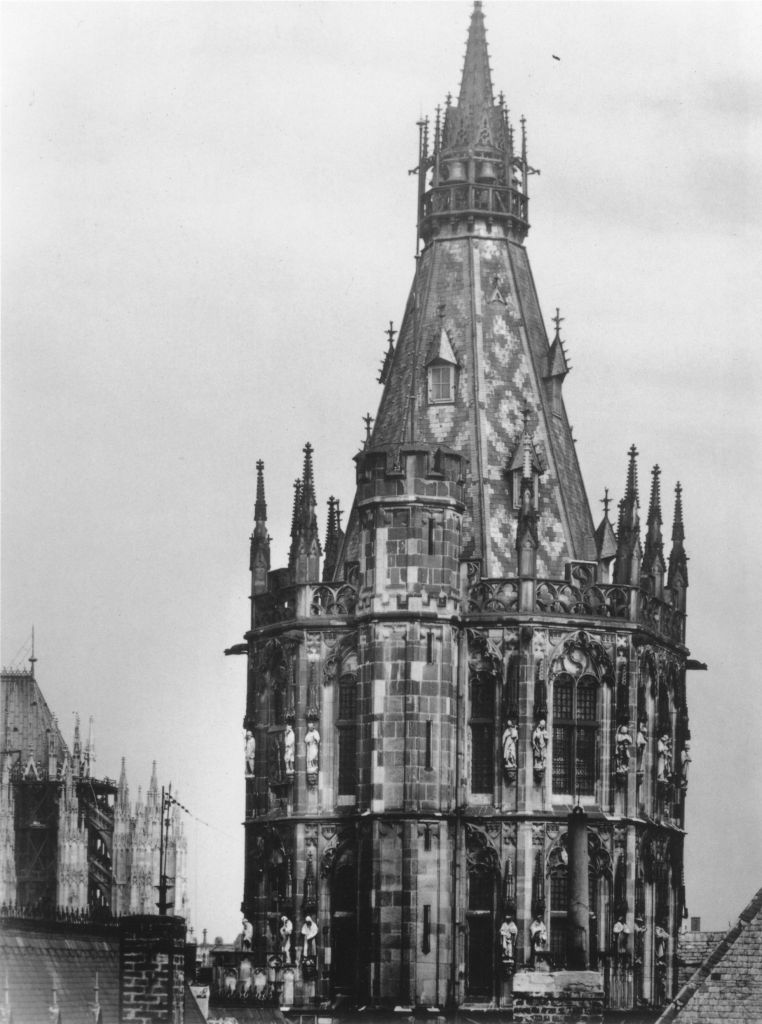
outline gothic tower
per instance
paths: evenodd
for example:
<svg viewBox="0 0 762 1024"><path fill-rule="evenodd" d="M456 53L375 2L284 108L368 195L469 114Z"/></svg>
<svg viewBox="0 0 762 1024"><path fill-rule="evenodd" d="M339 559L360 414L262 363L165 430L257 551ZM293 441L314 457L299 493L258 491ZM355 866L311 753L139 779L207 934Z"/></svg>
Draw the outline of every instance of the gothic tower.
<svg viewBox="0 0 762 1024"><path fill-rule="evenodd" d="M243 913L253 927L253 959L278 955L292 1006L342 998L351 1003L413 1006L512 1005L515 971L581 965L607 972L606 996L613 1007L663 1003L674 990L676 933L683 910L682 847L689 736L685 694L685 599L687 578L681 498L678 484L672 552L664 562L659 467L654 469L644 546L641 542L637 450L630 449L616 530L606 510L598 528L593 523L562 396L567 364L558 310L548 339L526 251L530 175L525 120L515 129L502 98L494 99L481 3L473 5L459 98L420 124L418 226L421 249L396 345L392 329L381 375L384 390L374 424L355 459L357 488L344 533L337 500L330 498L322 580L312 450L306 445L303 472L295 487L289 566L271 571L263 467L258 463L255 525L251 548L252 614L245 642L229 650L249 657L245 718L246 853Z"/></svg>

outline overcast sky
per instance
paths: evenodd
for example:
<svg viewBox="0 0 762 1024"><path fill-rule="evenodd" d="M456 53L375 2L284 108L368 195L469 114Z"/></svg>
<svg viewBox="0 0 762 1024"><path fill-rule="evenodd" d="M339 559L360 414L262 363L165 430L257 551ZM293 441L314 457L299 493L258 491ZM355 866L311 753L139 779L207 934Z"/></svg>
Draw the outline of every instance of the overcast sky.
<svg viewBox="0 0 762 1024"><path fill-rule="evenodd" d="M471 6L467 3L3 3L3 518L3 665L12 665L36 627L39 683L69 738L75 711L95 717L99 774L116 776L124 754L133 797L149 780L152 758L198 820L188 819L192 924L230 939L239 930L242 875L244 661L221 654L248 628L248 551L257 458L264 459L275 565L286 559L292 489L306 439L314 443L318 499L353 500L353 457L365 433L360 417L379 403L377 376L388 320L400 321L414 269L417 119L457 90ZM669 532L674 482L682 481L690 572L688 644L710 671L688 676L694 759L688 801L687 900L707 927L724 928L759 888L762 644L756 586L760 565L760 308L762 195L762 6L750 3L485 3L494 84L516 117L526 113L532 165L529 252L546 322L560 305L573 370L564 387L596 523L604 487L621 497L629 444L639 447L643 503L652 464L660 463Z"/></svg>

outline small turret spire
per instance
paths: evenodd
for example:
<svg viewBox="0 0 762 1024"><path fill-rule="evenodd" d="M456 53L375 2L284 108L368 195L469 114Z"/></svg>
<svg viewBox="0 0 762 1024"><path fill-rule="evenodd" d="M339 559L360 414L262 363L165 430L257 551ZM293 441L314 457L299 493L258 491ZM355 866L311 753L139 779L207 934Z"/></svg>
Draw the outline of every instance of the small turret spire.
<svg viewBox="0 0 762 1024"><path fill-rule="evenodd" d="M629 450L625 494L620 504L617 537L617 553L614 571L614 582L631 585L639 585L642 556L642 549L640 539L639 503L638 490L637 461L638 452L634 443Z"/></svg>
<svg viewBox="0 0 762 1024"><path fill-rule="evenodd" d="M333 579L340 545L340 533L338 517L338 500L332 495L328 500L328 514L325 545L325 556L323 570L323 581L329 581Z"/></svg>
<svg viewBox="0 0 762 1024"><path fill-rule="evenodd" d="M304 458L302 481L295 488L295 502L291 552L289 564L293 574L294 582L304 582L319 579L319 560L321 552L317 519L313 464L312 457L314 450L308 441L303 448Z"/></svg>
<svg viewBox="0 0 762 1024"><path fill-rule="evenodd" d="M121 759L121 767L117 792L117 805L126 806L129 800L129 791L126 770L126 760L124 756Z"/></svg>
<svg viewBox="0 0 762 1024"><path fill-rule="evenodd" d="M72 748L72 756L74 764L74 770L76 775L80 774L82 762L82 751L80 731L80 716L78 712L75 713L75 724Z"/></svg>
<svg viewBox="0 0 762 1024"><path fill-rule="evenodd" d="M668 584L681 610L685 610L679 602L684 601L684 590L688 585L687 557L684 546L685 533L683 519L682 496L682 488L679 481L675 488L675 498L672 535L672 545L669 558Z"/></svg>
<svg viewBox="0 0 762 1024"><path fill-rule="evenodd" d="M92 766L96 759L94 735L94 719L91 715L89 718L88 737L85 749L85 758L86 772L88 776L92 774Z"/></svg>
<svg viewBox="0 0 762 1024"><path fill-rule="evenodd" d="M267 520L267 506L265 497L264 474L264 461L258 460L256 464L257 476L256 495L254 513L255 528L265 524Z"/></svg>
<svg viewBox="0 0 762 1024"><path fill-rule="evenodd" d="M661 502L660 495L660 466L654 465L652 472L652 480L647 523L647 528L642 567L641 570L644 580L658 597L662 597L665 566L663 550Z"/></svg>
<svg viewBox="0 0 762 1024"><path fill-rule="evenodd" d="M251 537L250 554L250 571L252 575L252 595L264 592L267 586L267 574L270 568L270 540L267 530L267 506L265 497L264 474L264 463L261 459L256 462L257 476L256 495L254 511L255 526ZM256 610L252 603L252 616Z"/></svg>

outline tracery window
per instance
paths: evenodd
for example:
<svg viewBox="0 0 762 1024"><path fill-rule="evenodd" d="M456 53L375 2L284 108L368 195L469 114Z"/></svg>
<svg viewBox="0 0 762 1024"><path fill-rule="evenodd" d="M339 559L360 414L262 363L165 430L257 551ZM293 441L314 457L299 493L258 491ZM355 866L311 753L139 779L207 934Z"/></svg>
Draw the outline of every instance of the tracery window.
<svg viewBox="0 0 762 1024"><path fill-rule="evenodd" d="M337 729L338 753L338 796L355 796L357 779L356 737L357 733L356 710L356 681L353 675L345 675L339 681Z"/></svg>
<svg viewBox="0 0 762 1024"><path fill-rule="evenodd" d="M479 794L492 794L494 785L495 746L495 681L493 675L484 671L473 672L471 678L470 708L471 746L471 792Z"/></svg>
<svg viewBox="0 0 762 1024"><path fill-rule="evenodd" d="M557 793L580 795L594 795L596 778L596 757L598 722L598 681L590 676L583 676L576 682L569 674L563 673L556 677L553 686L553 790Z"/></svg>

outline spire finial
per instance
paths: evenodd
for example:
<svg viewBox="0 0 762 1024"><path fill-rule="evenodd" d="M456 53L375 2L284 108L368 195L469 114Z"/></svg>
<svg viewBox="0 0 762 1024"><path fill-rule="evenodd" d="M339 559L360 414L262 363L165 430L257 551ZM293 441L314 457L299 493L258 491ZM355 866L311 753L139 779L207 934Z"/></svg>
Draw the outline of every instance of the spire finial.
<svg viewBox="0 0 762 1024"><path fill-rule="evenodd" d="M609 495L609 490L607 486L604 490L604 495L603 499L600 499L601 504L603 504L604 508L604 517L608 518L609 509L611 502Z"/></svg>
<svg viewBox="0 0 762 1024"><path fill-rule="evenodd" d="M530 414L529 406L525 404L522 413L524 432L528 432L528 422Z"/></svg>
<svg viewBox="0 0 762 1024"><path fill-rule="evenodd" d="M388 338L389 342L389 348L393 349L395 337L397 333L394 327L392 319L391 321L390 319L388 328L385 332Z"/></svg>
<svg viewBox="0 0 762 1024"><path fill-rule="evenodd" d="M555 326L555 340L560 340L560 326L562 322L564 322L565 318L560 316L560 310L557 306L555 317L552 318L553 322Z"/></svg>
<svg viewBox="0 0 762 1024"><path fill-rule="evenodd" d="M363 422L365 423L366 431L366 435L364 443L365 448L369 447L371 442L371 427L375 419L368 413L363 417Z"/></svg>

